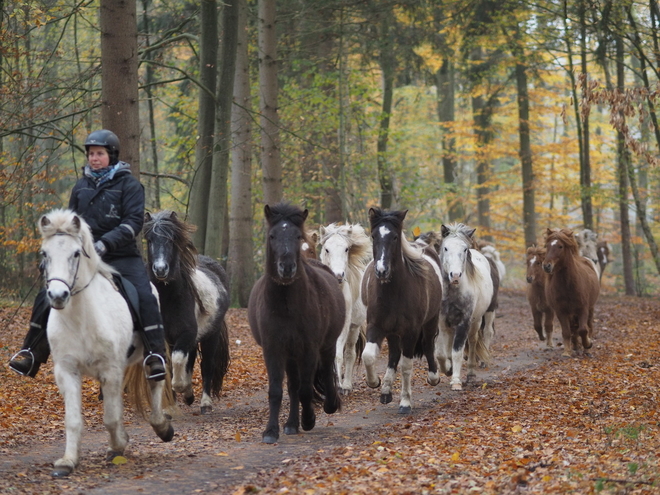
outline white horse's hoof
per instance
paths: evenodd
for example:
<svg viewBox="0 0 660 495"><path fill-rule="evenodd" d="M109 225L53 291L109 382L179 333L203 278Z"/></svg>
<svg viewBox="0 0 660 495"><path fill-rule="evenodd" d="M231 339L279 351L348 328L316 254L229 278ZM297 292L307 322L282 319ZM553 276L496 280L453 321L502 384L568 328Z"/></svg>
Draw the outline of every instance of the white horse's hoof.
<svg viewBox="0 0 660 495"><path fill-rule="evenodd" d="M429 373L427 377L427 383L432 386L436 386L439 383L440 379L438 373Z"/></svg>
<svg viewBox="0 0 660 495"><path fill-rule="evenodd" d="M210 414L212 411L212 406L205 405L200 407L200 413L203 415Z"/></svg>
<svg viewBox="0 0 660 495"><path fill-rule="evenodd" d="M455 384L451 384L451 390L454 391L462 391L462 384L458 383L453 383Z"/></svg>
<svg viewBox="0 0 660 495"><path fill-rule="evenodd" d="M69 476L73 471L75 467L72 462L62 459L60 459L54 463L54 468L51 474L53 477L60 478Z"/></svg>
<svg viewBox="0 0 660 495"><path fill-rule="evenodd" d="M399 406L398 413L407 415L411 413L412 411L412 407L410 406Z"/></svg>
<svg viewBox="0 0 660 495"><path fill-rule="evenodd" d="M369 382L369 380L367 380L367 385L371 388L379 388L381 385L381 380L379 377L377 382Z"/></svg>

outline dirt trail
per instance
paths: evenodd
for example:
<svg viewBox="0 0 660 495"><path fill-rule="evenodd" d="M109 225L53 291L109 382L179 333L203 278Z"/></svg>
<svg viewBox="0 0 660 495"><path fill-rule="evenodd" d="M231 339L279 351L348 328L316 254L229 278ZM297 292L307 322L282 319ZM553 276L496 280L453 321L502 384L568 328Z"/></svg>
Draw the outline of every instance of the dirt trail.
<svg viewBox="0 0 660 495"><path fill-rule="evenodd" d="M166 494L197 493L232 493L237 486L250 483L259 473L278 468L284 469L291 460L337 446L350 445L367 445L387 434L388 427L396 423L414 422L415 415L474 392L478 388L504 380L511 374L531 369L542 363L560 358L560 349L547 350L536 336L523 292L504 290L501 294L493 348L493 360L489 368L477 370L477 381L459 393L450 391L447 377L436 387L427 386L425 366L422 361L415 361L413 383L413 413L409 416L398 415L399 379L395 384L393 403L380 405L378 390L369 389L365 384L363 365L356 372L356 387L351 395L344 398L342 411L331 416L319 413L315 429L296 436L282 435L277 445L261 444L261 433L267 418L266 376L257 376L258 387L237 387L226 392L210 415L198 415L198 403L191 407L182 406L180 416L174 419L175 439L169 444L161 443L145 421L128 415L127 427L131 440L126 456L129 463L119 466L107 465L103 459L108 440L101 424L87 426L84 432L80 467L68 480L51 480L50 473L52 462L62 454L64 444L63 427L58 425L50 440L37 442L29 440L10 450L0 450L0 493L76 492L94 494L111 494L132 492ZM232 345L245 355L260 356L260 351L253 342L245 323L230 328ZM386 365L386 353L382 352L379 361L381 377ZM232 310L237 321L245 320L245 311ZM555 323L555 346L560 344L560 332ZM602 310L597 312L597 317L607 317ZM289 405L282 404L283 416Z"/></svg>

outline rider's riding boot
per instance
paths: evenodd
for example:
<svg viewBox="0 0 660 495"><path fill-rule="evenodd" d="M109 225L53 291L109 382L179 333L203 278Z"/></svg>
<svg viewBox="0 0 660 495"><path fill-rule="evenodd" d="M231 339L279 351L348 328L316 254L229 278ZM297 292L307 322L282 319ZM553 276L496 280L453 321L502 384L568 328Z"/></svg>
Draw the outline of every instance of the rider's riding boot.
<svg viewBox="0 0 660 495"><path fill-rule="evenodd" d="M22 349L12 357L9 363L10 369L24 376L35 377L39 369L41 364L46 362L50 352L45 330L47 322L50 307L47 302L45 291L41 291L37 296L33 308L29 330L24 340Z"/></svg>
<svg viewBox="0 0 660 495"><path fill-rule="evenodd" d="M145 358L143 364L145 370L146 378L149 380L159 381L165 379L166 373L166 369L164 333L162 323L159 323L155 325L145 326L143 334L145 342Z"/></svg>

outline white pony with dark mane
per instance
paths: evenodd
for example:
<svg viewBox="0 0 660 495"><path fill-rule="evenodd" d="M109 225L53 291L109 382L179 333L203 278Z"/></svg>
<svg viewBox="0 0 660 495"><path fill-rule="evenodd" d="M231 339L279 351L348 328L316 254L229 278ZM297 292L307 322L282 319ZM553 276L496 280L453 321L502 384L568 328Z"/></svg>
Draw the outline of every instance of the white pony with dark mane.
<svg viewBox="0 0 660 495"><path fill-rule="evenodd" d="M366 307L361 300L360 293L361 280L367 265L372 257L371 239L360 224L339 225L333 223L325 227L320 226L320 239L321 247L320 260L332 270L340 284L346 305L346 317L342 331L336 345L336 370L338 375L341 394L348 394L352 389L353 370L358 355L361 355L366 339L365 335L366 321Z"/></svg>
<svg viewBox="0 0 660 495"><path fill-rule="evenodd" d="M66 443L64 456L54 462L53 477L68 476L78 464L83 423L81 393L81 379L84 374L99 380L103 396L104 423L109 434L108 460L123 454L128 442L128 436L123 425L123 396L125 367L132 365L136 366L126 384L135 399L149 386L150 392L148 399L151 406L149 421L158 436L165 442L172 440L174 432L169 419L163 414L163 405L165 381L146 381L142 368L143 343L133 330L133 322L128 305L114 284L112 267L101 261L94 248L91 231L82 218L70 210L54 210L40 218L38 225L42 236L41 252L43 256L47 295L52 310L48 318L47 334L52 354L56 382L64 399L65 409Z"/></svg>
<svg viewBox="0 0 660 495"><path fill-rule="evenodd" d="M461 223L441 226L442 242L439 251L442 288L442 304L439 335L436 340L435 355L441 370L451 377L450 384L452 390L462 390L461 372L466 342L468 343L468 367L467 382L476 376L475 372L478 362L488 363L490 357L488 345L494 335L493 318L484 318L493 300L494 289L490 264L484 255L474 247L473 236L476 229L468 227Z"/></svg>

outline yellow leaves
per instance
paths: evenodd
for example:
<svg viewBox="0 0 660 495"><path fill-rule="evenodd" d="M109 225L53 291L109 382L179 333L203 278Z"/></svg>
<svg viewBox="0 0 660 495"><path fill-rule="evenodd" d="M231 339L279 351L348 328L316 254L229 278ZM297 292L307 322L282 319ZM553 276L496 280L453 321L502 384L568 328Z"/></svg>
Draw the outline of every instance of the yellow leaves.
<svg viewBox="0 0 660 495"><path fill-rule="evenodd" d="M515 433L519 433L522 432L523 428L521 425L517 424L518 425L514 425L511 429L511 431Z"/></svg>
<svg viewBox="0 0 660 495"><path fill-rule="evenodd" d="M459 452L455 452L451 457L452 462L458 462L460 459L460 454Z"/></svg>
<svg viewBox="0 0 660 495"><path fill-rule="evenodd" d="M128 459L123 456L117 455L119 456L115 456L112 460L112 464L117 465L123 465L127 463L128 461Z"/></svg>
<svg viewBox="0 0 660 495"><path fill-rule="evenodd" d="M235 441L237 442L241 442L241 435L240 431L237 431L235 434Z"/></svg>
<svg viewBox="0 0 660 495"><path fill-rule="evenodd" d="M431 43L426 42L419 45L412 50L422 59L424 64L432 73L436 73L441 68L443 61L441 54L436 53Z"/></svg>

